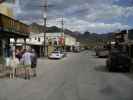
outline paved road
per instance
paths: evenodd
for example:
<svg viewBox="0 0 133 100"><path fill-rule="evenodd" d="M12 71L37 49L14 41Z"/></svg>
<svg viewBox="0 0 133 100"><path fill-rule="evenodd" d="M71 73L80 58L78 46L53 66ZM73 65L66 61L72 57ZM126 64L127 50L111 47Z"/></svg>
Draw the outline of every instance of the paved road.
<svg viewBox="0 0 133 100"><path fill-rule="evenodd" d="M12 80L6 79L1 79L0 82L0 100L133 100L133 80L125 75L126 74L118 73L111 73L107 72L104 68L105 64L105 59L99 59L94 56L94 53L85 51L87 52L78 53L76 54L70 53L67 58L65 58L61 60L39 60L38 69L38 77L34 78L33 77L30 81L22 79L16 79Z"/></svg>

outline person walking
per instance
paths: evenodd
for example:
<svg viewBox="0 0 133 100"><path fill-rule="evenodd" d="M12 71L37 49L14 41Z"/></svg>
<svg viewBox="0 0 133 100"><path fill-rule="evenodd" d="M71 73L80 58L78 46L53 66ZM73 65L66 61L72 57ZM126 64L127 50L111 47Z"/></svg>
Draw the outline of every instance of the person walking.
<svg viewBox="0 0 133 100"><path fill-rule="evenodd" d="M4 47L4 53L5 61L6 63L5 62L6 67L9 67L10 65L12 53L11 48L9 45L6 45L5 49Z"/></svg>
<svg viewBox="0 0 133 100"><path fill-rule="evenodd" d="M30 49L29 49L27 50L26 50L22 57L23 64L25 68L25 79L30 79L30 72L31 64L32 54Z"/></svg>
<svg viewBox="0 0 133 100"><path fill-rule="evenodd" d="M37 55L34 49L32 49L32 56L31 63L31 67L33 74L34 77L38 76L37 75L36 69L37 65Z"/></svg>
<svg viewBox="0 0 133 100"><path fill-rule="evenodd" d="M23 53L22 55L22 50L16 49L16 58L20 59L18 60L20 61L22 57Z"/></svg>

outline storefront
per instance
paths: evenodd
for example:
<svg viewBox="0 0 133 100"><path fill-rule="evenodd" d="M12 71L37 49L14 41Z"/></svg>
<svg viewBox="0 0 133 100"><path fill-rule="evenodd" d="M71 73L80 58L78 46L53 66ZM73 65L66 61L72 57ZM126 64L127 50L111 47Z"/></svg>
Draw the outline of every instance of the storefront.
<svg viewBox="0 0 133 100"><path fill-rule="evenodd" d="M4 56L6 54L4 53L8 53L5 51L10 51L8 50L11 46L10 45L10 38L14 38L15 41L19 38L25 39L24 40L26 45L26 38L28 38L29 34L29 32L28 25L25 24L21 22L11 18L2 14L0 14L0 56ZM15 47L16 43L17 42L14 42L13 46L14 45Z"/></svg>

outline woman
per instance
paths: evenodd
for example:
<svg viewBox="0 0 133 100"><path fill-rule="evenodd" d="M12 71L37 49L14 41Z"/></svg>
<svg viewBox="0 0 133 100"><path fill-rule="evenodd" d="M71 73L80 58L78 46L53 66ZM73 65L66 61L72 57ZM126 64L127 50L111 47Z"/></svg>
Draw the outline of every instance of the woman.
<svg viewBox="0 0 133 100"><path fill-rule="evenodd" d="M16 52L16 58L20 59L18 60L20 61L22 57L22 52L21 51L17 49Z"/></svg>

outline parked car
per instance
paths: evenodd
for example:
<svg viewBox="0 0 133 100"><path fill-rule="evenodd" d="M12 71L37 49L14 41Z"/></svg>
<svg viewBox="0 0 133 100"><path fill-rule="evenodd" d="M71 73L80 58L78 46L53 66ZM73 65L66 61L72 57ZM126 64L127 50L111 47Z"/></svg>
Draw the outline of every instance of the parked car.
<svg viewBox="0 0 133 100"><path fill-rule="evenodd" d="M110 54L106 62L107 69L110 71L120 71L129 72L130 71L131 63L132 65L131 61L131 58L128 56L129 55L124 52L117 50L111 50Z"/></svg>
<svg viewBox="0 0 133 100"><path fill-rule="evenodd" d="M51 59L60 59L64 57L65 56L62 52L61 54L61 51L55 51L51 53L48 58Z"/></svg>

